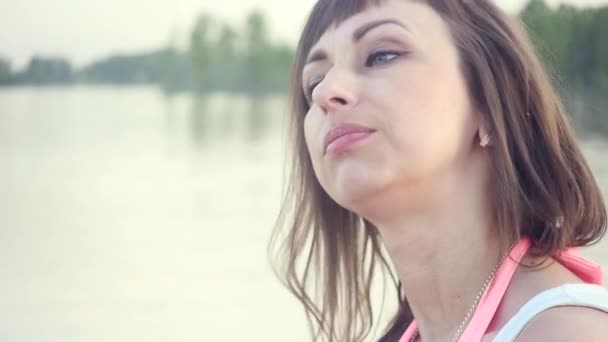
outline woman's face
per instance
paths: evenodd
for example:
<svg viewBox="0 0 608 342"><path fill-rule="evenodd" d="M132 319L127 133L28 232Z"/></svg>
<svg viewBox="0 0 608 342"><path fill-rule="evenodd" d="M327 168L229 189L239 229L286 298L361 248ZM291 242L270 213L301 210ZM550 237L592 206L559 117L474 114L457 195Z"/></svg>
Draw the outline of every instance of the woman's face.
<svg viewBox="0 0 608 342"><path fill-rule="evenodd" d="M421 194L420 189L465 167L474 147L475 135L479 127L478 117L474 113L460 65L458 53L446 24L431 7L419 1L387 0L382 6L374 6L348 19L336 27L330 27L312 48L303 71L303 88L309 99L310 108L304 120L305 137L315 173L324 190L340 205L355 211L359 203L373 197L400 189L417 189L416 193Z"/></svg>

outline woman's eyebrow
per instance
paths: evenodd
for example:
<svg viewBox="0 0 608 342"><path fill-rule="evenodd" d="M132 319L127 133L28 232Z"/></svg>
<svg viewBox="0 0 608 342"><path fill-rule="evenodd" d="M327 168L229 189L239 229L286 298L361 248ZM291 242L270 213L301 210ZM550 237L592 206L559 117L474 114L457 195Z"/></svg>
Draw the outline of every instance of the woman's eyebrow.
<svg viewBox="0 0 608 342"><path fill-rule="evenodd" d="M391 24L397 25L408 31L410 31L408 27L399 21L394 19L382 19L373 21L367 23L358 28L353 34L352 39L353 43L356 43L362 39L368 32L377 27L382 25ZM315 49L310 55L307 59L305 65L315 62L327 59L327 54L324 50L320 49Z"/></svg>
<svg viewBox="0 0 608 342"><path fill-rule="evenodd" d="M410 31L408 27L399 21L394 19L379 19L381 20L372 21L359 27L353 34L352 41L353 39L353 43L356 43L364 37L368 32L377 27L382 25L391 24L397 25L408 31Z"/></svg>

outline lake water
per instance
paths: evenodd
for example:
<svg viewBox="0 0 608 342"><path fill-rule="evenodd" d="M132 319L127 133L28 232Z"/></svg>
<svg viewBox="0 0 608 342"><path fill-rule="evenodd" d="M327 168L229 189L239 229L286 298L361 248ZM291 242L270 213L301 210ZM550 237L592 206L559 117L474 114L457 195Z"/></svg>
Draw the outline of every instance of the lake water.
<svg viewBox="0 0 608 342"><path fill-rule="evenodd" d="M308 341L307 328L299 304L272 276L264 250L280 203L284 149L283 127L287 104L280 95L260 100L218 94L197 100L185 94L168 98L154 88L75 87L71 88L0 88L0 215L3 223L0 234L0 341L277 341ZM585 143L585 150L604 191L608 194L608 144L595 140ZM608 245L607 241L583 252L608 267Z"/></svg>

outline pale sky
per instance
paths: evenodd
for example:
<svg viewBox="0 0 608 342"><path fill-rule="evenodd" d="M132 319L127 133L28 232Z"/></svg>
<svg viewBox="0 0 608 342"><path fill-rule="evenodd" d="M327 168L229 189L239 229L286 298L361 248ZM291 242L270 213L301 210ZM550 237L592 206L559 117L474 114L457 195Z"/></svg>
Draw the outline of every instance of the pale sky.
<svg viewBox="0 0 608 342"><path fill-rule="evenodd" d="M274 39L289 42L294 46L305 19L315 0L226 0L222 1L202 0L21 0L0 0L0 56L8 57L12 62L13 68L22 68L33 54L48 56L63 56L68 58L77 66L82 66L96 59L118 53L135 53L154 49L166 45L173 31L182 40L186 39L195 18L200 12L206 12L237 25L241 24L245 15L254 8L261 9L267 16ZM545 0L553 5L563 2L584 6L607 4L608 0ZM527 0L496 0L502 7L511 12L518 10Z"/></svg>

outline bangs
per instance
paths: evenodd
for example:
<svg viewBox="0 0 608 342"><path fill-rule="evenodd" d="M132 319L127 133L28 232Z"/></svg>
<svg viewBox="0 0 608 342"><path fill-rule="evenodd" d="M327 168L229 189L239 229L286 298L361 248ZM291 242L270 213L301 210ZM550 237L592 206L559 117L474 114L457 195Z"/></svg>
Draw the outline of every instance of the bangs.
<svg viewBox="0 0 608 342"><path fill-rule="evenodd" d="M372 6L378 6L385 2L385 0L319 0L314 6L301 36L298 49L299 57L304 58L310 51L313 45L316 44L326 30L331 26L336 26L353 16L362 12Z"/></svg>

